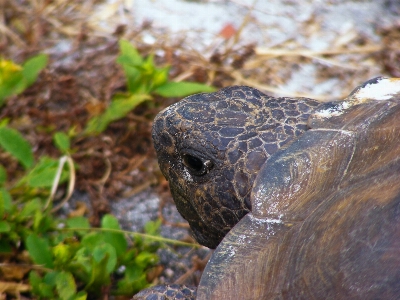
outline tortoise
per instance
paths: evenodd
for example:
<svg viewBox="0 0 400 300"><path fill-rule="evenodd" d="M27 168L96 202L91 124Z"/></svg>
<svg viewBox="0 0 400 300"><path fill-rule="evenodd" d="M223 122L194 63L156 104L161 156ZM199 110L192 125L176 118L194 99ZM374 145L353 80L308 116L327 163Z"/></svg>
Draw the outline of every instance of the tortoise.
<svg viewBox="0 0 400 300"><path fill-rule="evenodd" d="M153 123L153 138L161 171L167 179L178 210L189 223L195 238L199 243L211 248L217 247L204 271L197 292L197 299L399 299L400 294L400 80L378 77L359 85L345 100L323 103L305 98L276 98L268 96L253 88L242 86L228 87L214 93L190 96L160 112ZM150 292L142 292L137 299L174 299ZM186 299L195 299L193 294Z"/></svg>

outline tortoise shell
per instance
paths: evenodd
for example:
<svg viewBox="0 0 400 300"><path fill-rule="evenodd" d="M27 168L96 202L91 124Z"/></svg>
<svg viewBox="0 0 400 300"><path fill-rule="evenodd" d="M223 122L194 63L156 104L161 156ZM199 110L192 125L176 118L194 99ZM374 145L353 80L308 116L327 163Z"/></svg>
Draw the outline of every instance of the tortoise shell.
<svg viewBox="0 0 400 300"><path fill-rule="evenodd" d="M252 192L252 210L227 235L214 253L203 274L198 291L198 299L398 299L400 295L400 96L400 80L378 78L364 84L344 101L322 105L310 118L309 123L311 128L286 148L270 157L257 176ZM382 91L373 95L372 87Z"/></svg>

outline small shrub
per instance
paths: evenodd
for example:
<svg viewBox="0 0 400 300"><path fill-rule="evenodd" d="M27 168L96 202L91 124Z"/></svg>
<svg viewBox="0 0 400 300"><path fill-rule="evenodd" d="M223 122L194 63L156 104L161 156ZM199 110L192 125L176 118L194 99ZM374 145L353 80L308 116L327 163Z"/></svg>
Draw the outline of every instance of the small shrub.
<svg viewBox="0 0 400 300"><path fill-rule="evenodd" d="M29 59L21 66L16 64L10 60L0 59L0 106L3 105L6 98L12 95L16 95L22 92L36 81L37 77L40 72L47 64L48 59L46 55L40 54Z"/></svg>
<svg viewBox="0 0 400 300"><path fill-rule="evenodd" d="M202 92L213 92L214 88L203 84L188 82L172 82L168 80L168 76L170 68L169 66L158 68L154 62L154 56L150 54L147 58L143 58L133 46L127 40L120 40L120 54L116 61L123 67L127 82L127 91L124 93L118 93L112 99L111 103L104 113L94 117L89 121L85 130L86 134L98 134L105 130L110 122L123 118L132 110L142 102L152 99L152 94L159 95L165 97L183 97L192 94Z"/></svg>
<svg viewBox="0 0 400 300"><path fill-rule="evenodd" d="M113 294L130 295L147 286L146 271L159 260L155 253L160 245L136 235L130 243L127 237L127 233L122 231L116 218L110 215L103 216L100 229L91 228L88 219L84 217L61 219L54 214L51 199L54 186L67 181L75 170L68 165L64 166L59 161L48 157L41 157L38 162L34 162L30 145L17 131L3 126L0 130L0 145L26 168L26 173L11 186L7 187L7 176L4 168L0 167L0 255L9 255L26 250L35 266L29 274L29 279L32 289L32 294L41 299L86 299L87 296L96 297L106 288L111 287L113 277L118 277L119 281L112 290ZM67 154L70 150L68 137L60 133L53 136L56 146ZM156 233L159 223L153 223L146 226L152 234ZM16 143L10 146L5 140L11 136Z"/></svg>

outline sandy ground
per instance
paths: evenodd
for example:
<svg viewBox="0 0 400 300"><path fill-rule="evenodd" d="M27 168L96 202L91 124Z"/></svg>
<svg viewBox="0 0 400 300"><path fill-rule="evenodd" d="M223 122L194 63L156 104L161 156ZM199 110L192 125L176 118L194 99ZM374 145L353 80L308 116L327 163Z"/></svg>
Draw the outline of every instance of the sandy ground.
<svg viewBox="0 0 400 300"><path fill-rule="evenodd" d="M186 47L201 50L204 57L209 57L221 46L225 37L220 32L228 25L232 25L236 30L240 31L235 39L236 45L256 44L261 50L275 48L289 50L305 49L316 52L327 51L335 48L356 46L358 40L363 39L379 44L380 37L376 32L376 27L384 27L399 21L400 4L395 1L358 0L352 1L338 0L300 1L288 0L284 1L276 0L194 1L172 0L136 0L116 1L111 0L99 6L92 19L99 27L112 29L115 24L122 23L134 27L149 20L154 26L167 33L170 39L184 39ZM329 65L335 62L314 59L299 66L289 79L276 86L280 94L301 93L320 95L341 96L348 88L337 77L321 82L317 65L324 64ZM359 81L380 75L382 70L368 63L352 58L354 64L348 67L365 68L364 78L357 77ZM158 37L149 34L144 36L143 40L151 45ZM337 62L346 64L348 57L340 57Z"/></svg>

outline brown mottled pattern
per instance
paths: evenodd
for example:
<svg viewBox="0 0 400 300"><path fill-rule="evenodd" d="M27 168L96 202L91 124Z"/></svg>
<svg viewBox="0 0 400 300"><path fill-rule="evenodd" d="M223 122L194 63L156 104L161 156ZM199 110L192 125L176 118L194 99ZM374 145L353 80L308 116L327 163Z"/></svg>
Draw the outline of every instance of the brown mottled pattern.
<svg viewBox="0 0 400 300"><path fill-rule="evenodd" d="M132 298L132 300L179 300L177 299L186 300L195 300L196 296L196 287L191 287L184 285L172 284L170 285L164 285L154 286L150 288L141 291Z"/></svg>
<svg viewBox="0 0 400 300"><path fill-rule="evenodd" d="M167 108L156 117L153 127L153 138L161 170L169 182L172 194L179 211L189 223L198 242L210 248L215 248L231 228L245 215L251 210L250 195L254 180L259 170L267 159L279 149L307 130L308 117L319 103L315 100L303 98L278 98L270 97L253 88L242 86L232 86L214 93L193 95Z"/></svg>
<svg viewBox="0 0 400 300"><path fill-rule="evenodd" d="M311 128L288 146L270 157L259 172L252 193L252 210L225 237L213 254L204 271L197 292L197 300L244 299L399 299L400 293L400 93L380 102L367 97L365 103L352 105L352 98L341 103L321 105L310 118ZM326 118L320 119L321 112L326 112ZM370 84L378 84L380 80L374 80Z"/></svg>

